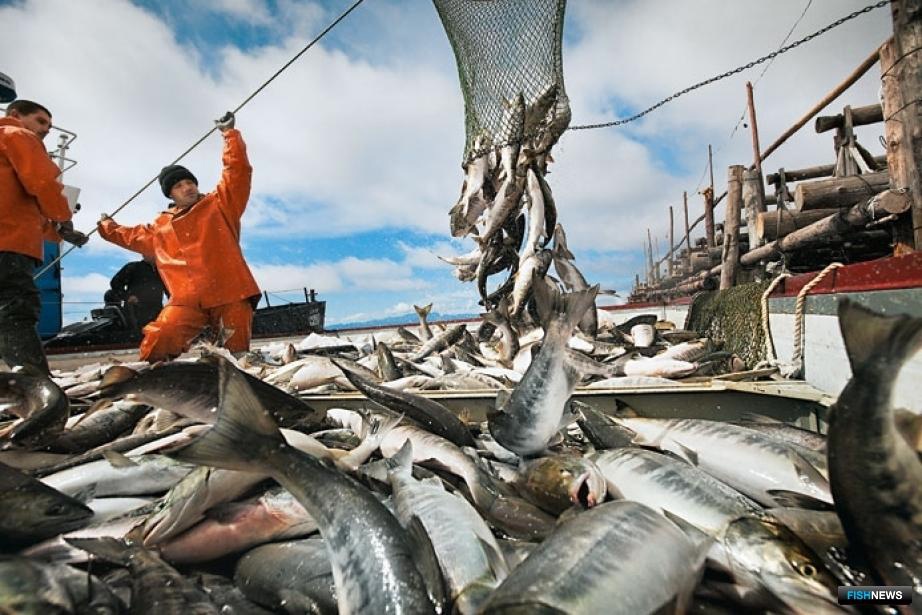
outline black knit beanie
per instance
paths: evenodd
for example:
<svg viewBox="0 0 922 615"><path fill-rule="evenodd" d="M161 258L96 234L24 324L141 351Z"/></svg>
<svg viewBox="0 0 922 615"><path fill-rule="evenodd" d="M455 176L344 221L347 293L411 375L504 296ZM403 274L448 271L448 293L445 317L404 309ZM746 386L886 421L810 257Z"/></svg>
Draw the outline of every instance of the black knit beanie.
<svg viewBox="0 0 922 615"><path fill-rule="evenodd" d="M172 165L163 168L159 175L159 182L163 193L165 197L170 198L170 192L175 184L182 180L189 179L198 185L197 179L189 170L182 166L178 165Z"/></svg>

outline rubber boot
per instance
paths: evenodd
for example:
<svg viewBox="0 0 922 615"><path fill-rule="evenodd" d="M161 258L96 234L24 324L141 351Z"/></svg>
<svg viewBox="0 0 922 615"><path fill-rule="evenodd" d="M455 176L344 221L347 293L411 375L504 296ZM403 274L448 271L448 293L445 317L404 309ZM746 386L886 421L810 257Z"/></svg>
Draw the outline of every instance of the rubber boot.
<svg viewBox="0 0 922 615"><path fill-rule="evenodd" d="M46 374L50 373L47 361L41 341L35 329L30 327L3 327L0 331L0 360L4 361L10 368L18 366L29 366Z"/></svg>

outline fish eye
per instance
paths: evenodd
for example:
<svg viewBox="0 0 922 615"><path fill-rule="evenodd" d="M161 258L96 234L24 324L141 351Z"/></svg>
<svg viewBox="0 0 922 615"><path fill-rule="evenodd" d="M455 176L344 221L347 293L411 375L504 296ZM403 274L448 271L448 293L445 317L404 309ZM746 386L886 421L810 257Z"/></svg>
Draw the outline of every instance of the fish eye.
<svg viewBox="0 0 922 615"><path fill-rule="evenodd" d="M817 575L818 571L816 567L809 563L805 563L798 566L798 571L803 575L807 577L813 577Z"/></svg>

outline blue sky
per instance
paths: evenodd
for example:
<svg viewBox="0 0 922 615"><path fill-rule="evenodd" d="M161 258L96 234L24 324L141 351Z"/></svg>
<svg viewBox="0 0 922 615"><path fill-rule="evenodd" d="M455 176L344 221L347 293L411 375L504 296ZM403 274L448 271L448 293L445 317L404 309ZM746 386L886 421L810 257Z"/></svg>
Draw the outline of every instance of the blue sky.
<svg viewBox="0 0 922 615"><path fill-rule="evenodd" d="M476 288L456 281L436 256L468 252L472 245L449 238L447 216L463 182L460 162L464 138L463 107L453 55L433 5L425 0L366 0L354 13L242 110L238 120L255 170L253 193L244 221L243 250L263 289L285 297L284 289L313 286L328 303L328 323L412 313L412 304L432 303L442 313L476 312ZM82 190L78 228L91 229L101 212L110 212L210 127L210 120L236 105L351 3L272 0L137 1L119 0L0 0L0 70L15 78L20 96L41 100L53 109L56 123L81 135L69 154L80 162L64 179ZM622 128L567 133L555 149L556 162L549 177L576 261L591 281L627 293L642 260L641 244L650 226L665 250L669 204L681 207L682 190L688 190L692 220L701 213L700 184L708 143L715 148L715 181L722 192L727 165L748 163L752 153L746 128L729 137L745 105L744 83L758 78L761 67L674 101L641 121ZM806 7L792 37L797 38L865 5L851 0L782 0L776 3L663 0L571 0L565 23L564 72L575 124L615 119L645 107L679 89L774 50ZM763 145L774 138L846 75L891 33L889 13L881 8L779 58L755 87ZM134 256L97 238L64 260L65 321L78 320L102 297L109 276ZM792 168L830 162L831 139L803 130L767 166ZM214 135L183 161L199 178L203 192L213 188L219 172L220 140ZM166 203L153 187L116 217L125 225L149 221ZM875 102L880 78L874 69L828 111ZM879 129L867 129L858 136L877 155Z"/></svg>

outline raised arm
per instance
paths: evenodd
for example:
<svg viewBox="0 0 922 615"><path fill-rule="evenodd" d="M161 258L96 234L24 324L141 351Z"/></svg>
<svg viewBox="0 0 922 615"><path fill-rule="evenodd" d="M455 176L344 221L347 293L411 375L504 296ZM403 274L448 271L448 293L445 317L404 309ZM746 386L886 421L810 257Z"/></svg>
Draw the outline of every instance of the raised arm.
<svg viewBox="0 0 922 615"><path fill-rule="evenodd" d="M152 257L154 253L153 244L153 231L149 225L127 226L120 225L106 215L98 224L100 236L110 242L132 251Z"/></svg>
<svg viewBox="0 0 922 615"><path fill-rule="evenodd" d="M231 126L224 129L219 121L224 140L223 161L223 169L221 179L217 187L220 205L228 218L237 221L242 217L248 201L251 187L252 169L247 157L245 144L239 130L233 128L233 115L228 122Z"/></svg>

